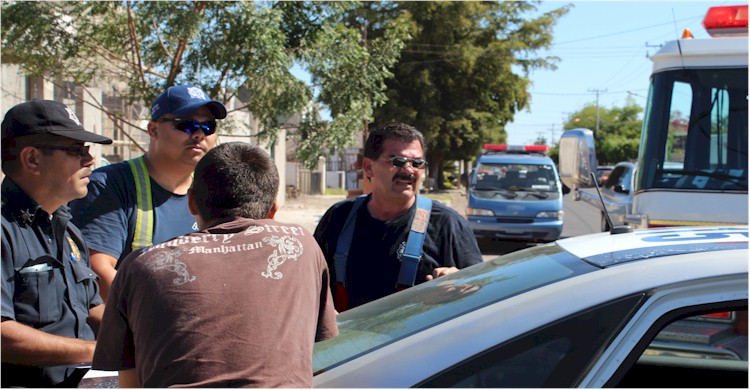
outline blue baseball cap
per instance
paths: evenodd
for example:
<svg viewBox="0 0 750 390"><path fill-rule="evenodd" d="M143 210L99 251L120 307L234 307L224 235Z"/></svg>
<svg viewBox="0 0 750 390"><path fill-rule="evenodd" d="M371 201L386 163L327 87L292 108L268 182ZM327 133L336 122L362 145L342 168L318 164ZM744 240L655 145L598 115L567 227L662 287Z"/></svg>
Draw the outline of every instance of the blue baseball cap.
<svg viewBox="0 0 750 390"><path fill-rule="evenodd" d="M227 113L225 106L219 101L209 99L208 95L199 87L193 85L171 86L155 100L151 107L151 119L155 120L166 114L172 114L178 117L183 117L189 115L201 107L205 106L210 109L216 119L226 119Z"/></svg>

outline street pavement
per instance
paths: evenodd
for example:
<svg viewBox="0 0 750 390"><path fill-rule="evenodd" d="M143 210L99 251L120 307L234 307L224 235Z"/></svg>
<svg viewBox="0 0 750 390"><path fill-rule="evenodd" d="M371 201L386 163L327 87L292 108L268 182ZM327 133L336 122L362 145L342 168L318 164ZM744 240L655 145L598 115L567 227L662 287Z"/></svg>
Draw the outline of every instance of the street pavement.
<svg viewBox="0 0 750 390"><path fill-rule="evenodd" d="M573 197L572 191L564 196L564 223L561 238L575 237L577 236L600 232L600 217L599 210L583 201L575 201Z"/></svg>
<svg viewBox="0 0 750 390"><path fill-rule="evenodd" d="M274 219L282 222L299 224L308 230L312 234L321 218L331 205L346 198L344 195L308 195L302 194L295 198L287 198L285 205L280 207L276 214Z"/></svg>

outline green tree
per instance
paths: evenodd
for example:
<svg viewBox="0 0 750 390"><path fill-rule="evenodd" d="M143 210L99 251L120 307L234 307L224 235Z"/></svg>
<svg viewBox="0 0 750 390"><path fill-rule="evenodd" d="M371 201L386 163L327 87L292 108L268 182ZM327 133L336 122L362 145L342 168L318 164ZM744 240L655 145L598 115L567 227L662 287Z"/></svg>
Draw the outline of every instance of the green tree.
<svg viewBox="0 0 750 390"><path fill-rule="evenodd" d="M531 69L553 68L557 58L535 56L535 52L549 46L552 41L552 28L557 20L570 9L567 5L533 18L528 15L536 11L538 2L431 2L390 2L387 15L408 15L411 21L410 31L412 36L394 70L395 77L386 81L388 101L374 111L377 123L399 121L411 124L424 133L428 147L427 157L431 167L441 167L446 160L471 159L479 153L483 144L504 142L506 138L504 126L512 120L516 112L527 107L530 101L528 76ZM378 36L377 25L371 25L367 36ZM429 173L434 178L442 177L438 169Z"/></svg>
<svg viewBox="0 0 750 390"><path fill-rule="evenodd" d="M642 121L638 116L644 109L635 103L633 99L629 97L626 101L625 106L608 108L598 107L599 115L599 132L594 131L594 136L597 156L597 160L601 163L615 163L622 161L637 159ZM570 114L563 126L564 130L576 128L586 128L596 130L597 106L592 103L586 105L580 110Z"/></svg>
<svg viewBox="0 0 750 390"><path fill-rule="evenodd" d="M321 88L319 96L320 101L326 104L335 120L331 123L305 122L301 129L301 138L299 154L309 161L315 161L321 154L320 146L326 144L331 151L340 150L353 143L355 134L366 129L366 124L373 120L373 110L387 100L385 79L393 76L390 70L398 59L406 41L409 37L406 18L402 16L378 24L382 30L380 36L367 37L367 26L370 20L375 19L372 9L374 3L356 3L346 10L341 23L333 26L324 26L315 36L315 50L309 50L301 57L308 66L313 78L313 83Z"/></svg>
<svg viewBox="0 0 750 390"><path fill-rule="evenodd" d="M274 142L282 119L302 111L316 97L332 111L331 120L324 121L314 115L304 118L301 132L290 135L300 140L299 157L310 165L314 164L327 147L340 148L351 142L354 130L351 124L371 120L373 107L383 102L384 79L391 76L389 68L397 58L407 34L405 24L397 18L383 28L383 36L368 46L362 46L359 29L347 26L342 22L345 12L360 7L356 2L244 2L179 1L115 2L84 1L80 2L2 2L2 61L17 63L29 74L56 80L72 81L85 87L96 80L125 80L128 85L126 97L129 102L150 102L168 86L186 83L200 85L211 95L225 102L244 92L246 106L262 124L261 138ZM309 69L318 83L315 90L294 77L289 71L295 62ZM99 105L109 115L118 116Z"/></svg>
<svg viewBox="0 0 750 390"><path fill-rule="evenodd" d="M533 143L533 145L547 145L548 143L547 139L543 135L539 135Z"/></svg>

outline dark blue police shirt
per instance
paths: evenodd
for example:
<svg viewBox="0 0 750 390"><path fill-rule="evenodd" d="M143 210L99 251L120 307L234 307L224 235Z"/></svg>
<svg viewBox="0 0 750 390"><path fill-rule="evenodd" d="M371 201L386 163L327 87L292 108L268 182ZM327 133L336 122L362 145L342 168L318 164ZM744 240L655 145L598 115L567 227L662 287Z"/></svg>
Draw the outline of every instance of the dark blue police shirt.
<svg viewBox="0 0 750 390"><path fill-rule="evenodd" d="M0 192L2 203L2 319L11 320L54 335L87 340L95 340L94 330L87 324L90 309L103 303L100 297L95 273L90 269L88 250L79 231L70 221L71 217L68 207L63 206L53 213L52 218L12 180L7 177L3 180ZM75 386L86 371L67 366L43 367L29 367L2 363L2 387L16 386L29 387Z"/></svg>

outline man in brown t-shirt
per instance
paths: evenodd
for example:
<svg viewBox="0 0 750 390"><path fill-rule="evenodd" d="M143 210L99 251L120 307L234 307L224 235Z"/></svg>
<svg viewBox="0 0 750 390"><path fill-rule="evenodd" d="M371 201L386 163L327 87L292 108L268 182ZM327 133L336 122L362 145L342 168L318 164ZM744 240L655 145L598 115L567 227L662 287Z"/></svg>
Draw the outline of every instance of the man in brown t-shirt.
<svg viewBox="0 0 750 390"><path fill-rule="evenodd" d="M279 184L278 174L273 161L262 149L245 143L227 143L212 149L196 166L193 185L188 192L190 212L195 215L201 231L180 237L132 254L123 260L108 298L92 366L100 370L120 370L120 387L167 387L172 386L221 387L312 387L312 352L314 342L335 337L338 333L329 285L329 273L325 259L312 235L299 225L276 222L272 219L277 207L275 200Z"/></svg>

